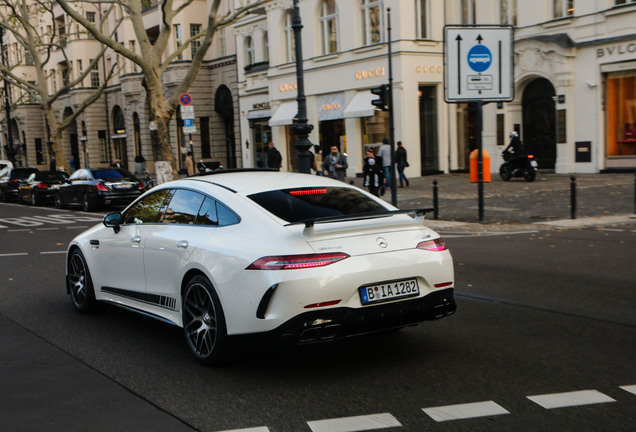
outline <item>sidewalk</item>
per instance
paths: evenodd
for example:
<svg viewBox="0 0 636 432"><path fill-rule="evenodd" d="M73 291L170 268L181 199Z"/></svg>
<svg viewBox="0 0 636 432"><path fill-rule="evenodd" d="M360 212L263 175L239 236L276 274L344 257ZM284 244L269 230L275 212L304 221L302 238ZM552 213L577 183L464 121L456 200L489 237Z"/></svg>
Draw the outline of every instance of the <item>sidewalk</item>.
<svg viewBox="0 0 636 432"><path fill-rule="evenodd" d="M621 223L636 223L635 206L635 185L636 177L633 173L607 174L575 174L576 192L576 219L571 219L571 174L538 173L535 182L527 182L519 177L504 183L497 174L492 174L492 181L484 184L484 219L479 221L478 184L470 182L469 174L441 174L409 179L410 186L397 189L398 208L433 208L433 181L437 180L439 208L439 220L433 220L433 212L427 214L428 224L433 227L446 227L471 226L475 229L524 229L529 226L535 229L558 228L570 228ZM387 190L382 198L391 203L391 191ZM355 179L354 184L361 186L361 179Z"/></svg>

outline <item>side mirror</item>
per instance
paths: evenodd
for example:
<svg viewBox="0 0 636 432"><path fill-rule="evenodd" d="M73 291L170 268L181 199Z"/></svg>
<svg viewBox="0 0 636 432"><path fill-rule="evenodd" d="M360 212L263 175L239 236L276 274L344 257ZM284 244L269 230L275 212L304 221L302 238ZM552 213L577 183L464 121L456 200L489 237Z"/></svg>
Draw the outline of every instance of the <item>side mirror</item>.
<svg viewBox="0 0 636 432"><path fill-rule="evenodd" d="M120 224L121 214L117 212L113 212L115 213L110 213L105 216L103 220L103 224L107 227L113 228L114 232L117 234L120 230Z"/></svg>

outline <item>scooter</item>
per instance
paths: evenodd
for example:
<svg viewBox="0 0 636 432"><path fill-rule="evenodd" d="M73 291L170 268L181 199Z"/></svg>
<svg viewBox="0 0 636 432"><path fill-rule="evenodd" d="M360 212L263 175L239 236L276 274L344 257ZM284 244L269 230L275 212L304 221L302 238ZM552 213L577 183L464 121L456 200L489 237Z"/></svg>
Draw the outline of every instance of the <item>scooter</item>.
<svg viewBox="0 0 636 432"><path fill-rule="evenodd" d="M513 177L523 177L527 182L531 182L535 180L538 168L538 164L533 155L525 155L514 162L514 166L512 159L515 155L509 151L504 151L502 155L505 162L501 166L499 172L503 181L508 181Z"/></svg>

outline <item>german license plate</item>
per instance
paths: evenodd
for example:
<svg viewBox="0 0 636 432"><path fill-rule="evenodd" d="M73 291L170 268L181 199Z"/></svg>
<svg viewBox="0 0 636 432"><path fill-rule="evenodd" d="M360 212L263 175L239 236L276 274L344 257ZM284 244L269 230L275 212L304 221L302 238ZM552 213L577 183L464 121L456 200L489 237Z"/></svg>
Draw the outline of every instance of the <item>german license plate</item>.
<svg viewBox="0 0 636 432"><path fill-rule="evenodd" d="M419 295L419 287L416 279L409 279L364 286L359 289L361 300L363 305L382 302L402 298L410 297Z"/></svg>

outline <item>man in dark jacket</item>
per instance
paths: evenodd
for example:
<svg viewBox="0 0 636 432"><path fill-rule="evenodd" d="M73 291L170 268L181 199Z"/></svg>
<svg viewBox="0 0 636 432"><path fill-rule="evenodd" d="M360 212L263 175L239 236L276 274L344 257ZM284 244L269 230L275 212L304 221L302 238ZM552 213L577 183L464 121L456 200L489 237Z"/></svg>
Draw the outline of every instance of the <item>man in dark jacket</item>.
<svg viewBox="0 0 636 432"><path fill-rule="evenodd" d="M524 157L525 155L522 143L517 132L516 131L512 131L509 136L510 136L511 140L508 146L505 148L504 153L512 149L513 157L508 161L515 169L519 163Z"/></svg>
<svg viewBox="0 0 636 432"><path fill-rule="evenodd" d="M267 155L267 164L268 168L280 169L282 164L282 157L279 151L275 147L273 142L269 142L268 146Z"/></svg>

